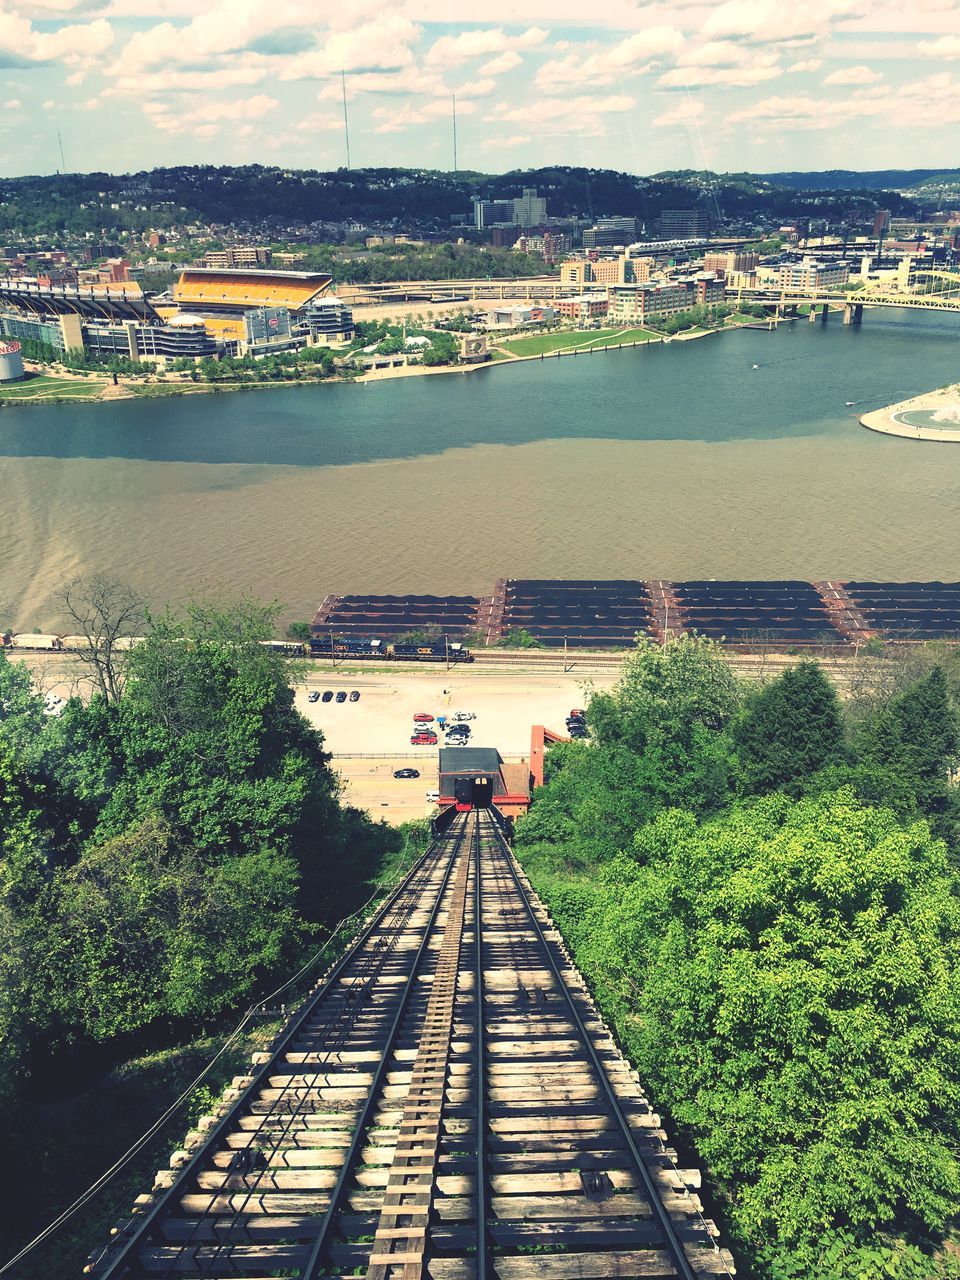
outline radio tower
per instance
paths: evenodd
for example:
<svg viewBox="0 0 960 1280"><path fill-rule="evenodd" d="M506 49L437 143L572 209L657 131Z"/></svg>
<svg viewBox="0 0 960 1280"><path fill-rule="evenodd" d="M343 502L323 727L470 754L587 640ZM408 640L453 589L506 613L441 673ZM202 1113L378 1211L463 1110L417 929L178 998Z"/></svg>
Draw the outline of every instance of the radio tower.
<svg viewBox="0 0 960 1280"><path fill-rule="evenodd" d="M345 73L342 69L341 76L344 130L345 135L346 157L346 166L349 171L351 167L350 147L348 119L346 89L345 88Z"/></svg>
<svg viewBox="0 0 960 1280"><path fill-rule="evenodd" d="M453 169L455 175L458 169L457 154L457 128L456 105L456 96L454 92L452 96L452 114L453 136Z"/></svg>

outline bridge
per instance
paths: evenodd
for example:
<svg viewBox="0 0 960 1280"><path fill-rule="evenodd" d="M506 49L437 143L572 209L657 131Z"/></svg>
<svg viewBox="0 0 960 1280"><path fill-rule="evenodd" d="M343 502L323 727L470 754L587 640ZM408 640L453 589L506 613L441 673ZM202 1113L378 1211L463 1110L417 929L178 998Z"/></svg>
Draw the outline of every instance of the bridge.
<svg viewBox="0 0 960 1280"><path fill-rule="evenodd" d="M409 302L440 303L462 301L540 301L578 295L584 291L584 285L561 283L558 276L460 280L394 282L378 284L338 286L337 295L351 306L378 305L394 302Z"/></svg>
<svg viewBox="0 0 960 1280"><path fill-rule="evenodd" d="M806 292L764 288L750 289L742 287L729 295L738 302L758 302L777 309L782 314L802 306L809 306L811 320L817 312L824 322L831 308L842 309L845 323L858 323L865 308L900 308L960 313L960 279L950 276L956 283L951 287L938 292L905 293L887 289L867 289L856 292L819 291Z"/></svg>
<svg viewBox="0 0 960 1280"><path fill-rule="evenodd" d="M699 1280L733 1274L732 1257L716 1245L717 1229L702 1214L699 1171L680 1167L652 1105L614 1043L553 923L508 847L509 823L493 808L448 808L437 822L434 842L245 1076L236 1078L212 1116L207 1116L85 1270L97 1280L205 1276L211 1280L298 1275L302 1280L365 1275L371 1280L565 1280L652 1276Z"/></svg>

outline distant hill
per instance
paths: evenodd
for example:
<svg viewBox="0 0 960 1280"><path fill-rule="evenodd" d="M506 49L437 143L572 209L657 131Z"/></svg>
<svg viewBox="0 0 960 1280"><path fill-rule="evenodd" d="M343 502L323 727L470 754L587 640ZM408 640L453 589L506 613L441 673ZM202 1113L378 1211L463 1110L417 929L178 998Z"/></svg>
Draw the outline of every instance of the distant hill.
<svg viewBox="0 0 960 1280"><path fill-rule="evenodd" d="M931 169L898 169L867 171L838 170L801 172L795 171L777 172L760 175L772 184L796 190L830 190L865 191L892 190L896 191L911 190L925 184L934 177L952 185L960 184L960 169Z"/></svg>

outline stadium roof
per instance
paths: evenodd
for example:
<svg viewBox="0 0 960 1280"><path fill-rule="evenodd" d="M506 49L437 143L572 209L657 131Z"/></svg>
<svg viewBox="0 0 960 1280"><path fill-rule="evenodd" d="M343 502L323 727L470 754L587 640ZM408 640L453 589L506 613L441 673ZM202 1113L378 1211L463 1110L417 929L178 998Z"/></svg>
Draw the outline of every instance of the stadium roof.
<svg viewBox="0 0 960 1280"><path fill-rule="evenodd" d="M332 278L328 273L312 272L201 268L191 268L183 271L173 290L173 299L179 306L202 310L213 308L239 312L265 306L282 306L294 311L300 310L331 287Z"/></svg>
<svg viewBox="0 0 960 1280"><path fill-rule="evenodd" d="M158 316L138 284L127 282L121 284L77 287L72 285L42 286L34 281L0 276L0 302L30 315L50 319L72 314L93 321L137 320L148 323L157 321Z"/></svg>

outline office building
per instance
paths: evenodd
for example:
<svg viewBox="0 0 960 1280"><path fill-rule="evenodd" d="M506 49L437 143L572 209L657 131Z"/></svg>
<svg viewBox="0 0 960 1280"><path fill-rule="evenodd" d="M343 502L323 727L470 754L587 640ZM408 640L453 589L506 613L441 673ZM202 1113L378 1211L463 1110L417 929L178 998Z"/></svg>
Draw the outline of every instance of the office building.
<svg viewBox="0 0 960 1280"><path fill-rule="evenodd" d="M611 321L620 324L643 324L649 319L660 318L686 311L697 305L715 305L724 299L724 282L717 277L702 274L655 283L611 286L608 291L609 305L608 314Z"/></svg>
<svg viewBox="0 0 960 1280"><path fill-rule="evenodd" d="M272 254L270 249L266 247L242 246L232 246L222 250L207 250L198 265L211 269L257 268L270 265Z"/></svg>
<svg viewBox="0 0 960 1280"><path fill-rule="evenodd" d="M608 299L604 294L594 293L561 299L558 305L558 310L561 317L573 321L582 326L591 320L605 316L608 309Z"/></svg>
<svg viewBox="0 0 960 1280"><path fill-rule="evenodd" d="M753 271L759 263L759 254L734 250L726 252L715 252L705 253L703 261L703 270L728 276L734 273L744 273Z"/></svg>
<svg viewBox="0 0 960 1280"><path fill-rule="evenodd" d="M495 226L515 226L514 211L514 202L504 200L498 201L473 198L474 223L476 230L481 230Z"/></svg>
<svg viewBox="0 0 960 1280"><path fill-rule="evenodd" d="M710 228L710 217L704 210L694 209L684 209L682 210L664 210L658 220L660 235L664 238L693 238L707 235Z"/></svg>
<svg viewBox="0 0 960 1280"><path fill-rule="evenodd" d="M783 291L812 292L838 288L849 281L850 269L847 263L819 261L811 257L805 257L799 262L783 263L771 266L759 266L756 270L756 278L759 285L773 286Z"/></svg>
<svg viewBox="0 0 960 1280"><path fill-rule="evenodd" d="M878 238L889 230L891 219L890 211L885 209L878 209L875 213L873 221L872 232L873 238Z"/></svg>
<svg viewBox="0 0 960 1280"><path fill-rule="evenodd" d="M611 217L598 219L592 227L583 229L582 242L585 249L599 249L630 245L636 240L638 232L638 220L632 217Z"/></svg>
<svg viewBox="0 0 960 1280"><path fill-rule="evenodd" d="M547 219L546 199L537 195L536 188L524 188L521 197L513 200L513 219L514 224L525 230L542 226Z"/></svg>

